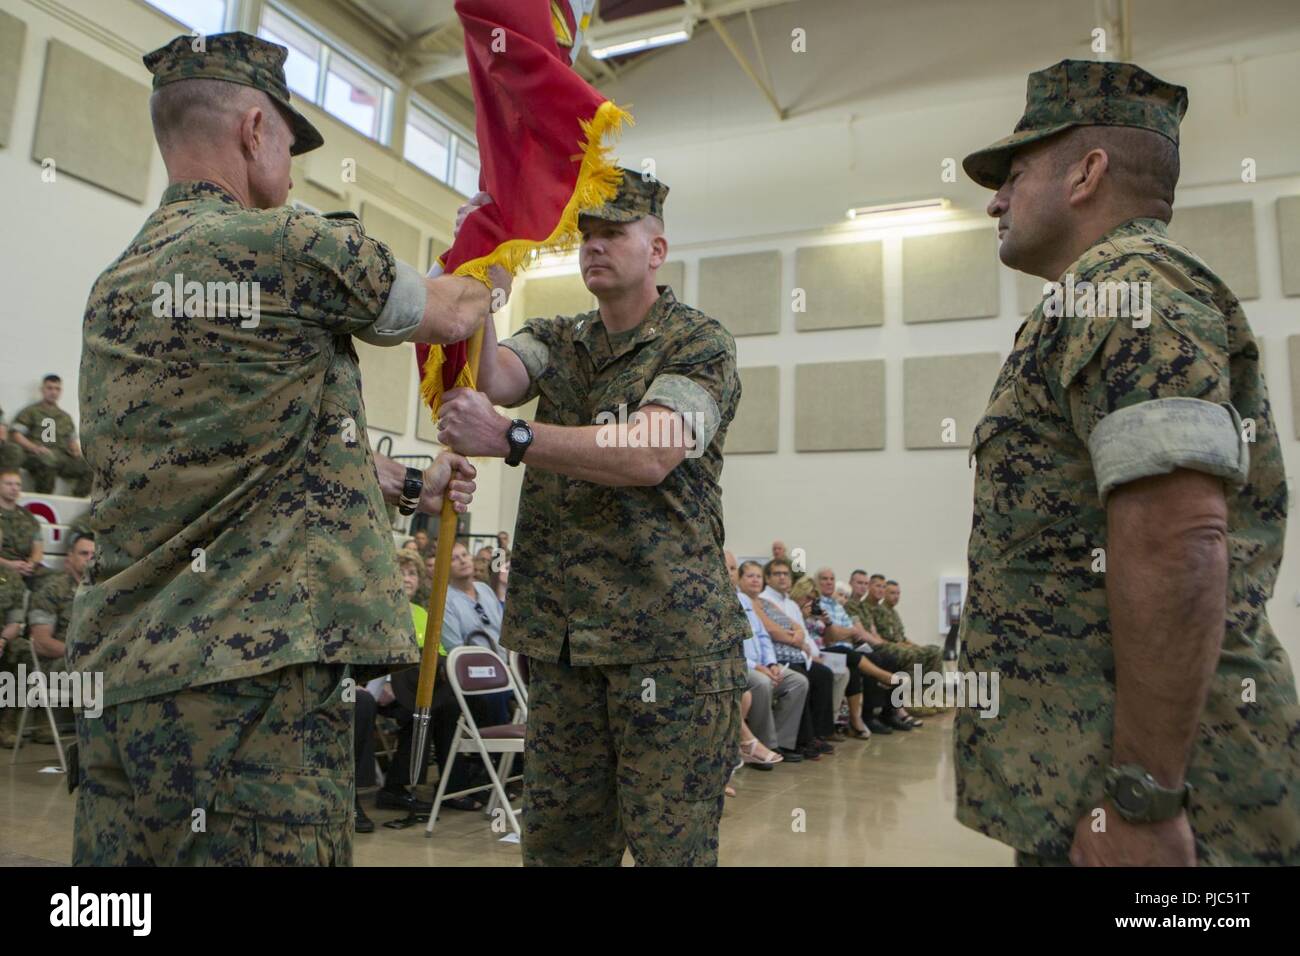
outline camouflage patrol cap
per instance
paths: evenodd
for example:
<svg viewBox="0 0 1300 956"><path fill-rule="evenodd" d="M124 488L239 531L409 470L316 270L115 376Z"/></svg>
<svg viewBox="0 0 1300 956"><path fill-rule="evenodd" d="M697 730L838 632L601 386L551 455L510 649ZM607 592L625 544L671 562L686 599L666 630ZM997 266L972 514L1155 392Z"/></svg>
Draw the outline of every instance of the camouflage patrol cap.
<svg viewBox="0 0 1300 956"><path fill-rule="evenodd" d="M1178 144L1179 124L1188 107L1187 89L1161 80L1132 63L1065 60L1028 76L1025 111L1012 134L964 158L962 167L973 180L990 189L999 189L1006 178L1014 151L1027 144L1042 140L1075 126L1095 125L1136 127L1158 132Z"/></svg>
<svg viewBox="0 0 1300 956"><path fill-rule="evenodd" d="M288 49L242 31L204 36L178 36L166 45L145 55L142 60L153 76L153 87L155 91L173 82L201 78L221 80L255 88L267 94L282 108L295 135L295 141L290 151L292 155L299 155L323 146L323 138L310 121L292 106L283 66L288 54Z"/></svg>
<svg viewBox="0 0 1300 956"><path fill-rule="evenodd" d="M623 181L615 198L611 201L590 211L584 211L581 215L614 222L631 222L639 220L649 214L664 220L664 205L670 188L655 178L644 176L640 173L623 168Z"/></svg>

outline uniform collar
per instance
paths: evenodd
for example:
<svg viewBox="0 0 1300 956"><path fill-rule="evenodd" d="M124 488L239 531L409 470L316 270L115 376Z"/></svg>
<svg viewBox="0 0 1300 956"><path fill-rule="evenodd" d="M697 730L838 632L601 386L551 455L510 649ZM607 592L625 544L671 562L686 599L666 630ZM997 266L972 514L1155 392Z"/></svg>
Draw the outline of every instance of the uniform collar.
<svg viewBox="0 0 1300 956"><path fill-rule="evenodd" d="M1078 277L1086 275L1100 263L1115 257L1117 253L1117 244L1125 240L1154 234L1160 237L1167 237L1167 228L1165 223L1159 219L1147 217L1140 217L1125 221L1105 234L1086 250L1062 275L1062 282L1066 275L1072 274Z"/></svg>
<svg viewBox="0 0 1300 956"><path fill-rule="evenodd" d="M578 319L575 327L576 341L581 342L600 368L621 357L645 342L657 338L677 301L670 287L658 286L659 296L646 315L634 329L621 333L608 333L597 310Z"/></svg>
<svg viewBox="0 0 1300 956"><path fill-rule="evenodd" d="M187 201L213 201L242 207L242 203L224 188L210 181L187 181L170 184L165 190L160 201L160 206Z"/></svg>

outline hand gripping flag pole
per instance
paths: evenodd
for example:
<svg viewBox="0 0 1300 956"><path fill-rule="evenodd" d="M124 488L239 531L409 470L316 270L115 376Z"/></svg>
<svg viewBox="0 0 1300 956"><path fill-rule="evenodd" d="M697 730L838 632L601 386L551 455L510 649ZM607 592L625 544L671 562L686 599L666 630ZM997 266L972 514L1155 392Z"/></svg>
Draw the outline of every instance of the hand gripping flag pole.
<svg viewBox="0 0 1300 956"><path fill-rule="evenodd" d="M624 176L605 147L606 134L616 133L632 117L593 88L572 68L595 3L587 0L456 0L455 7L465 33L465 47L476 112L476 136L481 158L480 189L490 194L494 202L476 209L462 225L451 248L440 259L441 272L477 278L490 286L489 269L497 265L512 276L540 251L568 251L579 243L579 215L615 199ZM458 523L452 502L444 495L439 527L433 584L416 701L411 780L416 782L426 747L452 551ZM422 396L436 416L443 391L455 387L475 387L482 345L481 329L470 341L447 346L417 346Z"/></svg>

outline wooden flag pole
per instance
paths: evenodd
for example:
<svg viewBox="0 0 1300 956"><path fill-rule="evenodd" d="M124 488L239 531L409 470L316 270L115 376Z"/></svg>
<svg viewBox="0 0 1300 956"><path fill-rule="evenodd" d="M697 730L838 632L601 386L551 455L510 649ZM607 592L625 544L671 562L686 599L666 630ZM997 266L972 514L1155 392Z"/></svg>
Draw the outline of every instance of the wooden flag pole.
<svg viewBox="0 0 1300 956"><path fill-rule="evenodd" d="M433 580L423 644L413 729L414 745L411 755L410 780L413 785L418 779L423 756L427 751L431 707L438 665L442 625L449 584L451 553L456 540L458 516L449 492L443 496L437 539ZM477 382L484 332L481 326L474 334L469 343L468 362L472 379ZM484 321L494 321L490 313Z"/></svg>

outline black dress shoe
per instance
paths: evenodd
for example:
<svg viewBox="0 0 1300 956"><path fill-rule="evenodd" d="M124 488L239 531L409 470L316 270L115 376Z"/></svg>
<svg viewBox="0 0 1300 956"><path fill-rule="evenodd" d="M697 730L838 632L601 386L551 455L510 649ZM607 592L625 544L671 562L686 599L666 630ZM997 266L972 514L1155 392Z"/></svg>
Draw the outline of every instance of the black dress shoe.
<svg viewBox="0 0 1300 956"><path fill-rule="evenodd" d="M895 714L889 716L885 721L889 727L899 731L911 731L914 725Z"/></svg>
<svg viewBox="0 0 1300 956"><path fill-rule="evenodd" d="M356 833L369 833L373 832L375 828L375 824L366 814L359 800L355 802L354 815L354 828Z"/></svg>
<svg viewBox="0 0 1300 956"><path fill-rule="evenodd" d="M377 792L375 801L377 809L398 810L416 814L429 814L432 810L432 803L416 798L409 793L396 793L383 788Z"/></svg>
<svg viewBox="0 0 1300 956"><path fill-rule="evenodd" d="M805 759L802 753L798 749L779 748L779 753L783 756L784 762L793 763L801 762Z"/></svg>
<svg viewBox="0 0 1300 956"><path fill-rule="evenodd" d="M885 723L874 717L866 720L866 725L872 734L888 735L893 733L892 729Z"/></svg>
<svg viewBox="0 0 1300 956"><path fill-rule="evenodd" d="M828 755L835 753L835 747L822 739L818 738L813 741L810 746L814 747L819 753Z"/></svg>
<svg viewBox="0 0 1300 956"><path fill-rule="evenodd" d="M800 751L804 759L810 761L819 761L822 756L821 752L811 743L804 746Z"/></svg>

